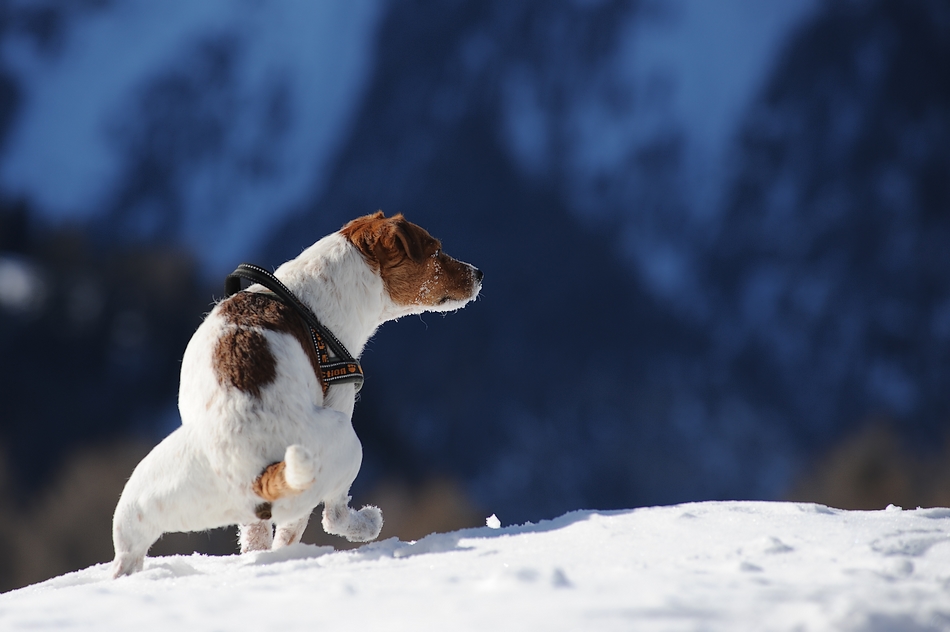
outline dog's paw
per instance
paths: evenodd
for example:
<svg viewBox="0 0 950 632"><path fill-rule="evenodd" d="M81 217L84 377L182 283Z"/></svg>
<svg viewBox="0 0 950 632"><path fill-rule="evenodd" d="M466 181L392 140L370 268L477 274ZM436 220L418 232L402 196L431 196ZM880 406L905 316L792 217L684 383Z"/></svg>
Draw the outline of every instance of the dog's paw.
<svg viewBox="0 0 950 632"><path fill-rule="evenodd" d="M352 542L363 542L372 540L378 537L383 523L382 513L379 508L372 506L366 506L357 511L348 506L349 498L345 498L345 502L328 504L324 508L322 525L328 534L342 536Z"/></svg>
<svg viewBox="0 0 950 632"><path fill-rule="evenodd" d="M142 570L144 566L144 556L139 556L129 553L122 553L117 555L111 566L112 578L118 578L122 576L129 575Z"/></svg>
<svg viewBox="0 0 950 632"><path fill-rule="evenodd" d="M358 511L351 511L349 528L345 536L349 541L356 542L364 542L374 540L379 536L383 523L383 519L381 511L378 507L372 506L365 506Z"/></svg>
<svg viewBox="0 0 950 632"><path fill-rule="evenodd" d="M285 470L284 475L288 486L292 489L298 491L306 490L314 483L316 476L316 461L312 452L303 446L295 444L288 447L285 453Z"/></svg>

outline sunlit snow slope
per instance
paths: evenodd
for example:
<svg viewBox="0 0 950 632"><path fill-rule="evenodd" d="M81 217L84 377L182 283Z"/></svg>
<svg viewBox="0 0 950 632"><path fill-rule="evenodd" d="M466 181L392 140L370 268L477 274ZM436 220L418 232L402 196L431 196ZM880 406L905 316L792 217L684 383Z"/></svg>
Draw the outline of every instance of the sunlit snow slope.
<svg viewBox="0 0 950 632"><path fill-rule="evenodd" d="M431 535L413 544L391 539L348 552L301 544L280 551L238 556L149 558L144 573L114 581L103 564L0 596L0 626L4 629L111 630L331 630L707 630L950 630L950 509L842 511L811 504L748 502L707 502L615 512L577 511L540 524Z"/></svg>

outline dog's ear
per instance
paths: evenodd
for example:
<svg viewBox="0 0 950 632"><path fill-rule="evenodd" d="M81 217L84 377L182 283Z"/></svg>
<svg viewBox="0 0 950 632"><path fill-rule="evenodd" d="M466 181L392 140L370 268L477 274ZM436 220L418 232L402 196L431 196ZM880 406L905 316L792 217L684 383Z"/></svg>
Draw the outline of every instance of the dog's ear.
<svg viewBox="0 0 950 632"><path fill-rule="evenodd" d="M403 252L414 262L421 263L427 255L427 251L431 246L434 239L421 228L407 221L400 213L389 219L393 245L399 245Z"/></svg>
<svg viewBox="0 0 950 632"><path fill-rule="evenodd" d="M340 232L354 244L372 265L384 268L397 264L407 258L417 263L422 263L428 255L439 249L439 243L424 230L408 221L400 214L387 218L380 212L355 219L343 227Z"/></svg>
<svg viewBox="0 0 950 632"><path fill-rule="evenodd" d="M377 254L378 243L382 235L382 229L388 221L381 210L376 213L357 218L349 222L340 230L340 234L347 238L362 254L367 261L376 266L381 265Z"/></svg>

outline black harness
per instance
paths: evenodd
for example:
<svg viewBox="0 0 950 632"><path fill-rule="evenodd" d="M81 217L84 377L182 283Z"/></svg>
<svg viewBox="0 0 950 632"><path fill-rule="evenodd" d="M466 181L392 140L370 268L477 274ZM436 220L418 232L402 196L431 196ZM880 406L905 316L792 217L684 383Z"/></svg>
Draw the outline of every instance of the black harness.
<svg viewBox="0 0 950 632"><path fill-rule="evenodd" d="M319 377L325 395L331 384L354 382L357 392L361 389L364 381L363 371L358 361L354 359L345 347L327 328L322 325L311 310L301 301L278 279L271 273L260 267L252 264L243 263L225 279L225 296L229 297L243 290L242 279L265 286L278 300L292 307L307 324L318 360L320 371Z"/></svg>

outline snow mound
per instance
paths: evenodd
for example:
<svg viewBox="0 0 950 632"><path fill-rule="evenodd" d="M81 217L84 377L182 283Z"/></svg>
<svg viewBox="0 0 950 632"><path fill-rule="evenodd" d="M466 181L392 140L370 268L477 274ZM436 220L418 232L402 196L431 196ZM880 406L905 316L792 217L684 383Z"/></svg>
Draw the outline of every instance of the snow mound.
<svg viewBox="0 0 950 632"><path fill-rule="evenodd" d="M536 629L541 630L790 630L950 630L950 509L844 511L811 504L752 502L705 502L613 512L574 511L552 521L500 528L484 527L428 536L414 543L390 539L349 551L299 544L279 551L221 557L196 555L146 559L144 572L118 580L110 580L106 563L0 596L0 618L4 629L111 630L315 629L434 630Z"/></svg>

